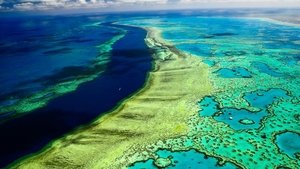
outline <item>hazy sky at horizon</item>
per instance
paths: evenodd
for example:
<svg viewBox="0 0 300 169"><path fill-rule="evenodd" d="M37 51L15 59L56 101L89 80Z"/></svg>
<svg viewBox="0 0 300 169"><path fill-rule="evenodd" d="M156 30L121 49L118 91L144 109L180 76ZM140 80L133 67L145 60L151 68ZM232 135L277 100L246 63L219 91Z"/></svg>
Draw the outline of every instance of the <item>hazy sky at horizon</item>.
<svg viewBox="0 0 300 169"><path fill-rule="evenodd" d="M131 10L142 10L165 9L192 8L224 8L247 7L251 8L254 7L278 7L300 7L300 0L0 0L0 11L33 11L66 10L95 10L102 11Z"/></svg>

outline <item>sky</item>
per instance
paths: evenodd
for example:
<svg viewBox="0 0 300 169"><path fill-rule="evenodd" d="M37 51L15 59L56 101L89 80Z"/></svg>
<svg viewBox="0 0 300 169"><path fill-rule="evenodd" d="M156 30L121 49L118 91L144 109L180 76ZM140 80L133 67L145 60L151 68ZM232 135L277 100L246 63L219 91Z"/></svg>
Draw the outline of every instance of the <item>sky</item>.
<svg viewBox="0 0 300 169"><path fill-rule="evenodd" d="M170 9L201 8L224 8L247 7L251 8L254 7L258 7L269 8L274 7L291 8L300 7L300 0L0 0L0 11L40 11L63 10L88 10L111 11L125 10L123 11L139 10Z"/></svg>

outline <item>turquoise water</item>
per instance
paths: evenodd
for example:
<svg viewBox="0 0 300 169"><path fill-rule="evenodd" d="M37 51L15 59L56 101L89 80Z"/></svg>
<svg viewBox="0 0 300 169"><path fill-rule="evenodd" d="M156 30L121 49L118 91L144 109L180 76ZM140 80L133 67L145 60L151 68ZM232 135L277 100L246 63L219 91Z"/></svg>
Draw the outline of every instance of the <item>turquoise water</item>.
<svg viewBox="0 0 300 169"><path fill-rule="evenodd" d="M181 152L173 152L166 150L161 150L156 153L158 154L159 158L168 159L172 162L166 167L164 168L181 169L185 168L188 169L235 169L240 168L229 162L222 163L216 158L207 156L194 150L185 151ZM155 161L152 159L145 162L139 162L134 164L134 166L128 168L133 169L141 169L158 168L162 168L160 167L155 165Z"/></svg>
<svg viewBox="0 0 300 169"><path fill-rule="evenodd" d="M258 129L260 126L261 121L267 114L267 112L263 110L263 111L256 112L252 112L247 110L241 109L242 110L231 108L226 108L222 109L222 114L215 117L214 118L218 121L223 122L227 124L232 128L236 130L249 129ZM248 123L246 123L242 121L244 120L251 121Z"/></svg>
<svg viewBox="0 0 300 169"><path fill-rule="evenodd" d="M287 132L280 134L276 136L276 143L280 150L281 151L289 156L289 157L297 159L296 158L296 153L298 153L298 157L299 159L300 145L300 134L295 133L291 132Z"/></svg>
<svg viewBox="0 0 300 169"><path fill-rule="evenodd" d="M227 78L251 78L252 76L250 72L246 69L241 67L237 67L230 69L224 68L220 69L216 72L220 77Z"/></svg>
<svg viewBox="0 0 300 169"><path fill-rule="evenodd" d="M178 48L185 51L199 56L212 57L227 57L252 55L264 57L264 56L273 55L288 54L290 51L285 51L275 52L276 49L281 48L293 50L298 50L300 45L292 43L299 38L299 29L285 26L279 26L274 24L253 19L234 18L194 17L184 17L186 18L174 19L168 19L168 22L175 23L182 29L179 31L173 30L167 31L162 35L167 39L175 43ZM186 32L189 32L188 35L182 35ZM191 41L197 41L197 45ZM284 39L284 42L279 40ZM225 42L231 42L229 43L223 43Z"/></svg>
<svg viewBox="0 0 300 169"><path fill-rule="evenodd" d="M213 99L215 98L209 97L204 97L199 103L199 105L201 109L199 112L199 115L204 116L212 116L219 111L219 107L218 109L219 104Z"/></svg>
<svg viewBox="0 0 300 169"><path fill-rule="evenodd" d="M216 63L214 61L208 60L203 60L204 63L211 67L215 65Z"/></svg>
<svg viewBox="0 0 300 169"><path fill-rule="evenodd" d="M262 110L258 112L252 112L248 110L243 109L227 108L222 108L221 110L219 103L209 97L205 97L199 104L201 108L200 112L199 110L199 115L203 117L210 116L214 118L216 120L227 124L232 128L236 130L252 129L256 129L260 127L261 125L261 120L267 115L267 111L266 110Z"/></svg>
<svg viewBox="0 0 300 169"><path fill-rule="evenodd" d="M281 89L271 89L267 91L262 91L260 90L248 93L245 94L244 98L249 102L251 106L261 108L265 108L269 105L273 103L275 101L281 98L285 98L289 97L287 94L287 92Z"/></svg>
<svg viewBox="0 0 300 169"><path fill-rule="evenodd" d="M192 14L181 16L150 18L146 17L128 21L125 23L148 27L156 27L162 31L162 37L180 50L200 59L208 66L210 80L214 88L212 94L203 98L197 103L199 112L188 121L191 131L187 134L190 139L199 139L188 146L196 149L235 160L246 168L276 168L280 167L299 168L299 151L297 142L300 131L299 121L300 79L300 27L284 25L257 18L225 17L201 17ZM161 149L171 147L174 152L182 153L181 150L186 150L183 139L176 138L164 146L157 146ZM289 134L280 134L285 131ZM291 143L291 147L288 146L287 142ZM190 157L190 161L184 164L188 165L191 161ZM136 164L143 165L140 161ZM276 134L276 140L272 139ZM146 164L151 164L148 160Z"/></svg>
<svg viewBox="0 0 300 169"><path fill-rule="evenodd" d="M261 126L261 122L264 117L268 115L267 107L277 100L283 98L288 98L287 92L281 89L271 89L267 91L258 90L260 91L249 92L245 94L244 98L251 106L256 107L260 109L259 111L250 111L246 109L239 109L235 108L227 107L220 108L220 104L211 97L204 97L199 103L200 110L199 115L203 117L211 116L216 120L228 124L232 128L236 130L251 129L257 129Z"/></svg>
<svg viewBox="0 0 300 169"><path fill-rule="evenodd" d="M267 64L260 62L252 62L252 66L258 69L261 73L265 73L271 76L278 77L284 76L283 75L283 74L276 71L270 68ZM288 65L290 65L289 63Z"/></svg>
<svg viewBox="0 0 300 169"><path fill-rule="evenodd" d="M234 18L226 17L202 17L190 16L188 17L162 17L158 19L152 19L146 18L129 21L126 23L157 27L163 30L163 38L173 43L178 48L186 52L203 57L226 57L227 59L237 57L252 57L258 59L251 65L263 72L271 75L278 76L283 72L273 70L269 67L274 65L268 65L268 63L261 62L260 60L266 57L270 57L278 59L283 59L288 57L289 63L283 63L297 67L298 65L290 64L299 61L299 52L300 44L296 42L299 38L300 30L299 28L275 24L257 19Z"/></svg>

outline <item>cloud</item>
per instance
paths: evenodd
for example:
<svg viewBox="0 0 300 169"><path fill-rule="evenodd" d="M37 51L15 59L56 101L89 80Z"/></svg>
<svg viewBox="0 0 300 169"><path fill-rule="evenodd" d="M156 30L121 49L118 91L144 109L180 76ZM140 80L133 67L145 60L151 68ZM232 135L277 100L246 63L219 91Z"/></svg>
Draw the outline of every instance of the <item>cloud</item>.
<svg viewBox="0 0 300 169"><path fill-rule="evenodd" d="M144 9L156 7L160 8L164 7L167 8L194 7L217 7L240 6L254 5L255 6L265 6L277 4L278 6L283 5L291 4L292 6L296 4L300 5L300 0L0 0L0 9L5 9L21 11L43 10L58 9L79 9L83 8L87 9L92 8L106 9L111 8L133 7L143 7L140 9Z"/></svg>
<svg viewBox="0 0 300 169"><path fill-rule="evenodd" d="M8 2L12 0L1 0L3 1L2 5L3 5L11 10L24 11L41 10L60 9L72 9L76 8L95 7L105 7L108 5L104 1L94 0L89 1L85 0L19 0L12 2Z"/></svg>
<svg viewBox="0 0 300 169"><path fill-rule="evenodd" d="M23 11L30 10L38 10L57 9L66 9L87 8L99 8L112 7L126 5L149 5L166 4L168 0L0 0L0 6L1 4L10 9L13 10L19 10Z"/></svg>
<svg viewBox="0 0 300 169"><path fill-rule="evenodd" d="M26 3L15 4L14 7L15 9L20 10L32 10L33 9L35 5L33 3L29 2L24 2Z"/></svg>

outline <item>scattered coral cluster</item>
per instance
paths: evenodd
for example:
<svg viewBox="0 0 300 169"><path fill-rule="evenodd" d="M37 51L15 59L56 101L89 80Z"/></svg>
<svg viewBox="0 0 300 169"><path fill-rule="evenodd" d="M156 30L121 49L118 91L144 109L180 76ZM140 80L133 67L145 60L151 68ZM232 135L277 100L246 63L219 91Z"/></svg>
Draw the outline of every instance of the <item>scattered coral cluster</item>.
<svg viewBox="0 0 300 169"><path fill-rule="evenodd" d="M214 87L212 94L198 100L199 112L188 119L189 131L187 135L177 138L164 139L132 153L130 160L136 162L131 164L129 168L159 168L163 167L172 168L182 168L182 163L186 164L184 168L198 168L202 165L209 166L210 162L214 161L214 168L299 168L300 137L299 114L300 110L299 83L299 64L296 55L300 53L299 46L294 43L294 36L300 29L254 19L228 18L206 18L188 17L173 19L166 21L162 19L151 24L160 28L166 41L185 52L189 53L195 57L199 56L210 68L210 79ZM203 36L198 34L212 31L230 31L235 33L216 33L211 36ZM245 25L252 25L259 31L245 30ZM222 21L218 26L207 25L212 22ZM166 27L172 24L177 24L177 27ZM280 35L273 39L275 31ZM211 30L206 30L202 25L206 25ZM220 24L224 26L227 30L219 28ZM235 28L235 26L243 29Z"/></svg>

